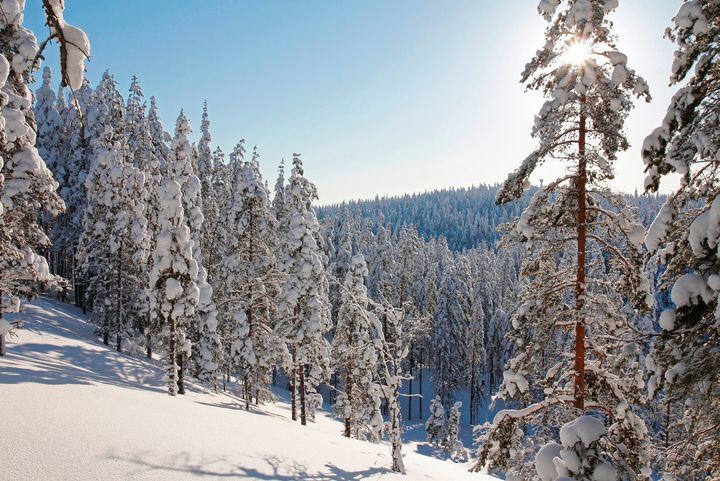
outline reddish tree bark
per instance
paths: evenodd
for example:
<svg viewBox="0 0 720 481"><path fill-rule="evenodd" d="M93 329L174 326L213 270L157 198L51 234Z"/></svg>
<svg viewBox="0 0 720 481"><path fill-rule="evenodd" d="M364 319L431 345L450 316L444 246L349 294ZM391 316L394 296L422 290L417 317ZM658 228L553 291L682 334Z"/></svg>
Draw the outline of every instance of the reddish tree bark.
<svg viewBox="0 0 720 481"><path fill-rule="evenodd" d="M585 381L585 321L583 311L584 306L586 261L586 223L587 219L586 204L586 185L587 181L586 160L586 115L585 110L586 98L583 94L580 99L578 152L577 193L577 243L578 251L577 255L576 294L576 313L577 317L575 328L575 367L574 404L577 409L584 410Z"/></svg>

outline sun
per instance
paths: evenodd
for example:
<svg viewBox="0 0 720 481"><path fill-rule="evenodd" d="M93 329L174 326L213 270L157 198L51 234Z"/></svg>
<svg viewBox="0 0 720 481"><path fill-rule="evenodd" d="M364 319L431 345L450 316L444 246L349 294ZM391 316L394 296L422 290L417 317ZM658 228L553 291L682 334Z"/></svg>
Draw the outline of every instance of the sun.
<svg viewBox="0 0 720 481"><path fill-rule="evenodd" d="M592 53L590 44L580 40L576 40L568 44L567 50L562 54L563 62L577 66L584 64L588 60Z"/></svg>

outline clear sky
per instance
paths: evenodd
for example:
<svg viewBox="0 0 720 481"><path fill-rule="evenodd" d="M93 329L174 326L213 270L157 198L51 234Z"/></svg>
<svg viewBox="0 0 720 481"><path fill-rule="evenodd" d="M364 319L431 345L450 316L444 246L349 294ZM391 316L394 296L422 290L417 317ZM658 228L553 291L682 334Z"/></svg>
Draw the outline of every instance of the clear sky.
<svg viewBox="0 0 720 481"><path fill-rule="evenodd" d="M65 20L86 30L93 48L87 74L94 86L107 68L126 92L131 75L137 74L146 96L155 95L167 130L172 131L181 106L198 130L203 99L208 101L213 142L228 153L240 137L259 148L264 175L273 186L280 158L291 159L293 151L302 153L308 177L318 185L321 204L345 200L502 181L535 146L529 130L543 100L535 93L526 93L519 81L521 69L543 43L544 20L536 13L537 0L129 0L66 0ZM621 50L629 55L629 64L649 82L654 99L650 105L639 105L627 121L631 149L618 160L616 188L629 192L642 187L643 172L639 151L643 138L660 123L672 91L667 86L673 47L662 35L681 0L622 0L614 16ZM45 36L40 0L27 0L26 23L40 37ZM56 48L50 48L45 65L57 68ZM551 169L540 174L550 179Z"/></svg>

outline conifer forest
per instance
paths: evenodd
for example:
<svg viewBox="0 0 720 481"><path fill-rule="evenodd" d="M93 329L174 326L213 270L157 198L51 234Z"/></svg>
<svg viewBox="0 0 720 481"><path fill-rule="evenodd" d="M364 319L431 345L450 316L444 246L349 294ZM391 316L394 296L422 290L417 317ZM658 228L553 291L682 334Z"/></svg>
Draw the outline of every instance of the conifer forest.
<svg viewBox="0 0 720 481"><path fill-rule="evenodd" d="M138 50L136 71L105 70L114 60L94 53L96 45L122 50L110 25L151 43L149 32L91 12L102 5L79 0L0 0L0 481L237 479L318 481L378 479L512 481L720 481L720 0L661 0L672 13L643 49L656 59L666 85L654 85L640 68L648 60L624 52L627 22L614 21L628 7L652 13L655 1L543 0L475 4L476 9L512 11L518 23L508 29L543 28L521 39L534 52L510 79L489 63L483 73L519 92L533 113L522 118L524 137L514 140L526 156L474 153L480 170L465 172L466 184L418 189L399 183L397 191L366 198L349 188L343 197L322 195L350 163L340 151L328 162L312 143L286 146L278 119L276 143L289 151L272 159L234 124L234 118L260 115L224 98L235 114L207 98L222 81L242 88L243 81L190 67L190 53L179 48L147 62ZM262 2L162 2L143 4L133 15L161 8L169 23L199 15L193 36L211 35L203 15L220 8L259 9ZM173 72L147 90L142 81L148 62L184 65L195 87L175 106ZM379 180L392 174L392 148L383 162L368 162L364 169ZM310 95L302 69L295 68L292 96ZM659 103L664 115L636 122L635 110ZM330 5L322 0L307 0L300 23ZM481 51L503 49L500 45L477 44L464 64L480 63ZM471 135L500 136L505 117L494 111L494 128ZM302 136L313 131L312 116L291 122ZM352 130L345 135L360 147L372 139ZM627 165L643 184L626 189ZM448 159L437 159L433 172L456 169ZM358 58L327 57L324 62L365 62ZM648 19L634 16L630 30L643 28ZM256 48L271 57L275 48L258 41ZM458 127L437 119L437 133ZM240 23L254 34L270 26ZM273 0L280 10L300 7ZM511 53L494 52L494 63ZM361 8L351 1L335 8ZM404 7L424 9L423 0ZM426 34L435 46L445 40Z"/></svg>

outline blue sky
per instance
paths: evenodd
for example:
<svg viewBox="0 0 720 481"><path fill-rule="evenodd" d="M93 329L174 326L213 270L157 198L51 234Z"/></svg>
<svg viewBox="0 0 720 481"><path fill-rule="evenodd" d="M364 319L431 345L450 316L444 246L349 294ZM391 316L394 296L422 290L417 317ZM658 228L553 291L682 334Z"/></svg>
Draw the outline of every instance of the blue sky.
<svg viewBox="0 0 720 481"><path fill-rule="evenodd" d="M306 0L66 0L66 20L86 30L93 48L87 74L94 85L108 68L125 91L133 74L138 75L146 96L156 95L165 127L171 132L181 106L198 129L203 99L209 101L212 141L227 153L240 138L259 148L264 173L273 185L276 167L282 156L288 161L294 151L302 153L308 177L318 185L321 204L344 200L502 181L534 147L529 131L542 100L536 93L526 93L518 78L524 65L542 44L545 23L536 12L537 0ZM615 187L627 191L642 187L642 164L638 151L644 137L660 123L672 91L666 87L673 46L661 37L680 0L623 0L615 17L620 48L629 55L629 64L650 82L653 104L638 106L627 121L631 149L618 160ZM26 23L41 39L45 34L40 0L27 0ZM46 64L56 69L56 48L50 48ZM549 178L559 167L548 166L540 175Z"/></svg>

